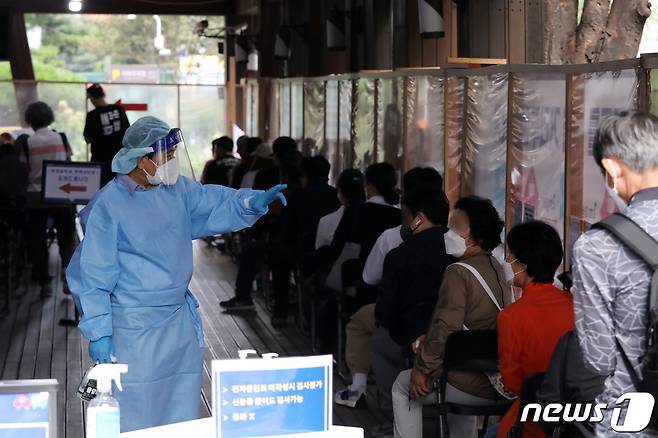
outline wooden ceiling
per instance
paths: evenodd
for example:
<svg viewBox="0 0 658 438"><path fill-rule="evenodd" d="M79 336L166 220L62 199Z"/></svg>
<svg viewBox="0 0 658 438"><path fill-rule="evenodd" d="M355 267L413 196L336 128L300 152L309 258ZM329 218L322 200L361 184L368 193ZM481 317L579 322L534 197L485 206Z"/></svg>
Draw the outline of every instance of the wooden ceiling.
<svg viewBox="0 0 658 438"><path fill-rule="evenodd" d="M227 0L84 0L82 13L103 14L137 14L208 15L225 15L233 10L235 1ZM68 4L69 0L0 0L0 7L9 7L12 11L23 12L52 13L69 13Z"/></svg>

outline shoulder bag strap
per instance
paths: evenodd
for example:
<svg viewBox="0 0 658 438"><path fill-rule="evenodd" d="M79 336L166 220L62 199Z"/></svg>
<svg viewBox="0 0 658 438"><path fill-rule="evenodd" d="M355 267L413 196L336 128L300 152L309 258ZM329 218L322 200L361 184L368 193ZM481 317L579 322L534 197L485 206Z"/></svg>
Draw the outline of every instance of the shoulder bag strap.
<svg viewBox="0 0 658 438"><path fill-rule="evenodd" d="M450 266L457 265L463 267L470 271L478 281L499 311L502 309L495 297L491 289L479 272L472 266L468 264L460 262L457 262Z"/></svg>

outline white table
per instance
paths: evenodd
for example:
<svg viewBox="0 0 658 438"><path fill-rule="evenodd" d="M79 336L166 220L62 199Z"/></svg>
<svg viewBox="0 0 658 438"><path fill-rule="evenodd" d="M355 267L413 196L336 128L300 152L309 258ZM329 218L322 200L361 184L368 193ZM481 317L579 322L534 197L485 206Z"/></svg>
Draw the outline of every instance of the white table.
<svg viewBox="0 0 658 438"><path fill-rule="evenodd" d="M212 417L192 421L179 423L158 427L129 432L120 434L120 438L177 438L185 436L197 438L212 438ZM322 436L341 438L363 438L363 429L359 428L339 426L333 426L331 434Z"/></svg>

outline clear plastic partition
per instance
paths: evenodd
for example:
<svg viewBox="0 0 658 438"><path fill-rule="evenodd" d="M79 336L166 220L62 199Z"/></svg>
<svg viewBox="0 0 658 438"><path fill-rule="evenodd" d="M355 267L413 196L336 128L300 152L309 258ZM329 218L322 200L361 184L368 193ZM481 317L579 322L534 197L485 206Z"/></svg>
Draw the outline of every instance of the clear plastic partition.
<svg viewBox="0 0 658 438"><path fill-rule="evenodd" d="M561 74L513 74L511 81L512 91L509 147L508 152L509 189L506 226L508 231L514 225L536 219L552 225L559 233L562 238L564 234L565 143L566 85L566 76Z"/></svg>
<svg viewBox="0 0 658 438"><path fill-rule="evenodd" d="M465 78L461 77L446 77L445 82L445 147L446 163L444 177L444 184L445 192L451 204L453 206L461 195L462 163L463 154L464 134L463 124L464 118Z"/></svg>
<svg viewBox="0 0 658 438"><path fill-rule="evenodd" d="M290 114L291 114L290 95L290 83L286 81L280 83L279 92L280 99L279 102L279 119L280 123L279 136L290 136L291 131L290 124L291 119Z"/></svg>
<svg viewBox="0 0 658 438"><path fill-rule="evenodd" d="M375 121L375 79L370 79L362 78L357 80L356 101L353 117L354 127L354 152L355 154L354 167L364 171L371 164L375 162L375 134L376 130Z"/></svg>
<svg viewBox="0 0 658 438"><path fill-rule="evenodd" d="M405 171L417 166L436 168L444 176L444 129L445 125L444 108L444 79L440 77L429 76L407 77L406 86L406 147L404 165Z"/></svg>
<svg viewBox="0 0 658 438"><path fill-rule="evenodd" d="M573 244L581 234L597 222L616 211L615 205L607 193L603 173L593 157L593 142L596 131L601 121L605 116L618 111L637 108L638 75L634 69L573 75L570 97L572 109L569 119L570 138L568 144L567 161L569 165L567 172L568 202L567 209L567 252L569 259Z"/></svg>
<svg viewBox="0 0 658 438"><path fill-rule="evenodd" d="M327 81L325 96L326 101L325 122L325 137L321 153L331 163L331 180L335 181L341 170L338 160L338 131L339 85L339 81Z"/></svg>
<svg viewBox="0 0 658 438"><path fill-rule="evenodd" d="M225 108L222 88L217 86L195 86L181 85L179 89L180 93L180 127L184 135L187 148L195 175L198 179L206 161L212 157L211 143L213 139L223 135L231 136L231 132L227 132L225 124Z"/></svg>
<svg viewBox="0 0 658 438"><path fill-rule="evenodd" d="M491 200L503 219L505 214L506 161L507 139L508 83L507 74L494 74L486 76L472 76L467 78L466 107L466 113L464 122L463 175L462 195L476 195Z"/></svg>
<svg viewBox="0 0 658 438"><path fill-rule="evenodd" d="M291 82L291 137L297 141L300 146L302 143L304 132L304 97L303 82L299 81Z"/></svg>
<svg viewBox="0 0 658 438"><path fill-rule="evenodd" d="M339 148L339 171L354 167L353 129L354 112L353 97L353 82L350 80L340 80L339 85L338 132Z"/></svg>
<svg viewBox="0 0 658 438"><path fill-rule="evenodd" d="M404 91L404 78L401 77L397 78L385 78L377 80L377 162L385 161L393 165L396 169L401 170L403 166L404 145L403 138Z"/></svg>
<svg viewBox="0 0 658 438"><path fill-rule="evenodd" d="M55 123L51 126L55 129L66 134L68 140L72 148L73 155L72 159L75 161L87 161L89 158L87 147L83 134L87 110L91 110L92 107L87 108L86 103L86 90L84 84L78 83L51 83L43 82L38 84L37 88L39 99L52 107L55 117Z"/></svg>
<svg viewBox="0 0 658 438"><path fill-rule="evenodd" d="M271 144L280 134L280 116L279 112L280 98L280 89L279 82L275 80L269 81L269 98L267 103L269 107L269 128L268 133L269 137L268 140Z"/></svg>
<svg viewBox="0 0 658 438"><path fill-rule="evenodd" d="M303 152L308 155L314 155L318 153L323 149L324 143L325 113L325 82L315 81L304 83L304 133Z"/></svg>

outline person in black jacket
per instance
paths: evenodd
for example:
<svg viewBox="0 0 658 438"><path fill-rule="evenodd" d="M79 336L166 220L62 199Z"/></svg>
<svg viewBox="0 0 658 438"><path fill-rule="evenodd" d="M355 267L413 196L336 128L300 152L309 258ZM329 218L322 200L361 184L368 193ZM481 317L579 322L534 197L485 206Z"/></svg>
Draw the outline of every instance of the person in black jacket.
<svg viewBox="0 0 658 438"><path fill-rule="evenodd" d="M398 374L402 369L403 358L411 357L410 346L416 338L425 332L438 297L437 292L440 288L445 269L457 259L446 254L444 235L446 228L442 225L449 209L448 205L441 190L425 187L421 187L405 195L402 200L402 208L405 224L401 231L404 241L401 245L389 252L385 259L382 280L378 287L377 300L375 306L375 319L377 327L371 340L372 358L372 365L380 397L380 404L385 413L392 413L391 394L392 386Z"/></svg>
<svg viewBox="0 0 658 438"><path fill-rule="evenodd" d="M332 258L337 261L343 253L348 242L355 243L360 247L356 262L350 269L360 278L367 259L378 237L386 230L401 225L401 212L397 205L400 199L397 187L397 175L393 166L388 163L383 162L369 166L365 171L367 201L361 205L346 208L334 235L331 246ZM360 285L357 296L350 305L354 311L364 305L375 301L376 291L365 285Z"/></svg>

